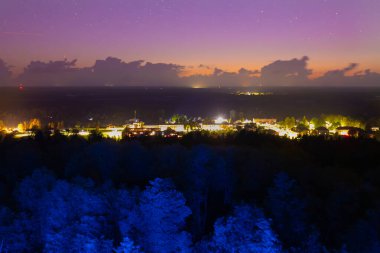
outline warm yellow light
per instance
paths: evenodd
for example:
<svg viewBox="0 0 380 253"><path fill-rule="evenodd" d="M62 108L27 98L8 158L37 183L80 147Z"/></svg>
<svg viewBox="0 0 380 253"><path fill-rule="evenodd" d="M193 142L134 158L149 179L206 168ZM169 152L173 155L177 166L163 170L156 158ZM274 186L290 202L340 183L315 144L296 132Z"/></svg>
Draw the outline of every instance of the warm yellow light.
<svg viewBox="0 0 380 253"><path fill-rule="evenodd" d="M201 128L202 130L209 131L219 131L223 130L222 126L220 125L210 125L206 124L208 125L202 125Z"/></svg>
<svg viewBox="0 0 380 253"><path fill-rule="evenodd" d="M28 133L24 133L16 134L15 133L14 138L19 139L19 138L23 138L31 136L31 133L26 132Z"/></svg>
<svg viewBox="0 0 380 253"><path fill-rule="evenodd" d="M202 84L200 83L196 83L192 85L192 88L197 89L203 88L206 87Z"/></svg>
<svg viewBox="0 0 380 253"><path fill-rule="evenodd" d="M105 137L110 138L117 139L121 139L122 137L122 131L120 131L116 129L113 130L109 132L105 132L103 133Z"/></svg>
<svg viewBox="0 0 380 253"><path fill-rule="evenodd" d="M25 131L24 126L22 123L19 123L17 127L17 131L21 133L23 133Z"/></svg>

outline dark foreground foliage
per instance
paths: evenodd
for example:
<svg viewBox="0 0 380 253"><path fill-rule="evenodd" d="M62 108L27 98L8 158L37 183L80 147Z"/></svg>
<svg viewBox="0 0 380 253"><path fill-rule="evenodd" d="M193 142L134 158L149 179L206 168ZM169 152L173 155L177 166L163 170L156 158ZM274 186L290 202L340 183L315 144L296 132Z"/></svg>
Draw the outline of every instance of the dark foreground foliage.
<svg viewBox="0 0 380 253"><path fill-rule="evenodd" d="M138 141L115 141L98 138L85 140L78 137L68 138L61 136L47 137L37 133L34 139L16 139L5 137L0 141L0 252L228 252L311 252L344 252L361 253L380 252L380 143L372 140L358 139L327 140L311 137L295 141L241 131L234 135L219 137L198 133L186 136L182 140L142 139Z"/></svg>

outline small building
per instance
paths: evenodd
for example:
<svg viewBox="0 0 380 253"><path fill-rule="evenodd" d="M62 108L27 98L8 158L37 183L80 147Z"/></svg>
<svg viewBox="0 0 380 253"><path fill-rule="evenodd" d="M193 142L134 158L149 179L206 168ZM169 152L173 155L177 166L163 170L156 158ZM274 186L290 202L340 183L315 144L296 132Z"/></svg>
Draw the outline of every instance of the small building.
<svg viewBox="0 0 380 253"><path fill-rule="evenodd" d="M313 135L325 136L329 135L329 131L326 127L320 126L322 127L318 127L313 130Z"/></svg>
<svg viewBox="0 0 380 253"><path fill-rule="evenodd" d="M123 137L134 137L151 136L156 136L160 134L161 133L160 129L156 129L150 128L151 129L143 128L135 128L133 129L129 129L124 131L123 133Z"/></svg>
<svg viewBox="0 0 380 253"><path fill-rule="evenodd" d="M175 131L176 132L185 132L185 126L182 124L163 124L165 125L160 125L158 126L162 132L168 129L171 129Z"/></svg>
<svg viewBox="0 0 380 253"><path fill-rule="evenodd" d="M257 125L253 123L249 124L244 124L243 129L247 130L248 131L257 131Z"/></svg>
<svg viewBox="0 0 380 253"><path fill-rule="evenodd" d="M263 124L272 124L270 125L276 124L277 120L278 119L272 118L254 118L253 121L254 123Z"/></svg>
<svg viewBox="0 0 380 253"><path fill-rule="evenodd" d="M120 127L112 126L114 125L110 125L106 127L108 128L102 129L100 129L100 131L104 137L108 138L117 139L117 140L122 138L122 133L124 129L125 128Z"/></svg>
<svg viewBox="0 0 380 253"><path fill-rule="evenodd" d="M168 128L162 132L164 137L167 138L175 138L179 137L179 136L178 132L174 130L169 127L170 128Z"/></svg>
<svg viewBox="0 0 380 253"><path fill-rule="evenodd" d="M276 131L272 129L260 129L259 132L263 134L278 136L280 135L279 132Z"/></svg>
<svg viewBox="0 0 380 253"><path fill-rule="evenodd" d="M339 136L348 137L359 137L364 135L365 134L364 130L361 129L361 128L346 126L344 127L340 127L336 128L336 132Z"/></svg>
<svg viewBox="0 0 380 253"><path fill-rule="evenodd" d="M309 132L309 128L307 128L307 127L303 125L300 125L298 126L291 130L296 133L300 136L308 135L310 131Z"/></svg>
<svg viewBox="0 0 380 253"><path fill-rule="evenodd" d="M230 130L234 128L232 124L202 124L201 126L201 130L210 131L217 131Z"/></svg>

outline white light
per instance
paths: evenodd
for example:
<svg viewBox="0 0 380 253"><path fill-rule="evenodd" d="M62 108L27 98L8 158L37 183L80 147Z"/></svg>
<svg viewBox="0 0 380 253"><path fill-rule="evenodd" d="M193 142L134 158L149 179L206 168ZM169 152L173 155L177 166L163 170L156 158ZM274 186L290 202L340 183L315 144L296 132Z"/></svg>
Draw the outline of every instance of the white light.
<svg viewBox="0 0 380 253"><path fill-rule="evenodd" d="M201 128L202 130L211 131L219 131L223 130L222 126L220 125L202 125Z"/></svg>
<svg viewBox="0 0 380 253"><path fill-rule="evenodd" d="M117 130L118 129L113 129L112 131L104 133L105 136L111 138L117 139L121 139L122 137L122 132Z"/></svg>
<svg viewBox="0 0 380 253"><path fill-rule="evenodd" d="M214 121L216 125L217 124L221 124L228 121L227 120L227 119L224 118L220 116Z"/></svg>
<svg viewBox="0 0 380 253"><path fill-rule="evenodd" d="M81 132L80 130L78 134L81 136L88 136L90 133L87 131L81 130Z"/></svg>

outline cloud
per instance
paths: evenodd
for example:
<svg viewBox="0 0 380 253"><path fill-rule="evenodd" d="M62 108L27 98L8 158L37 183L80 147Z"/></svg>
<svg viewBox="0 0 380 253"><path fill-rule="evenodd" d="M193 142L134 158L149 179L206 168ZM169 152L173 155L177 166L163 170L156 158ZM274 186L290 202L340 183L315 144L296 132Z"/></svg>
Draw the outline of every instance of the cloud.
<svg viewBox="0 0 380 253"><path fill-rule="evenodd" d="M24 74L31 73L59 73L64 72L71 71L75 65L77 61L78 60L69 61L65 59L66 60L60 61L51 61L47 63L46 63L39 61L32 61L24 70Z"/></svg>
<svg viewBox="0 0 380 253"><path fill-rule="evenodd" d="M10 69L11 69L11 66L7 65L6 62L4 62L0 57L0 86L10 85L9 84L11 79L11 75L12 73Z"/></svg>
<svg viewBox="0 0 380 253"><path fill-rule="evenodd" d="M127 86L153 86L157 85L164 86L171 86L180 84L180 80L179 73L183 70L183 66L172 64L144 62L143 60L128 62L124 62L119 58L109 57L104 60L97 60L94 65L88 68L75 68L76 60L70 61L53 61L47 62L33 61L25 68L23 73L20 75L19 80L31 86L64 86L71 85L84 86L88 85L102 86L106 85Z"/></svg>
<svg viewBox="0 0 380 253"><path fill-rule="evenodd" d="M237 72L228 72L218 68L214 68L213 74L209 75L196 75L185 77L183 78L185 86L200 87L233 87L248 86L252 86L259 85L260 81L256 74L259 73L257 70L247 70L242 68Z"/></svg>
<svg viewBox="0 0 380 253"><path fill-rule="evenodd" d="M93 68L92 68L94 75L100 84L107 84L132 86L136 85L149 86L169 86L178 85L180 80L179 74L185 67L176 64L156 63L146 62L142 60L134 61L126 63L117 58L109 57L104 60L97 60Z"/></svg>
<svg viewBox="0 0 380 253"><path fill-rule="evenodd" d="M352 64L348 64L350 65L348 66L342 70L344 73L348 72L352 70L353 70L358 67L358 64L356 63L350 63Z"/></svg>
<svg viewBox="0 0 380 253"><path fill-rule="evenodd" d="M35 61L30 62L28 66L24 68L24 71L17 79L18 82L24 83L29 86L63 86L80 79L80 74L83 70L75 67L77 60L68 61L67 59L60 61L51 61L47 62Z"/></svg>
<svg viewBox="0 0 380 253"><path fill-rule="evenodd" d="M358 67L358 64L356 63L350 63L346 68L328 71L320 78L316 80L320 82L327 82L325 83L334 82L332 83L340 82L344 82L344 80L346 77L346 73L347 73L353 70Z"/></svg>
<svg viewBox="0 0 380 253"><path fill-rule="evenodd" d="M203 64L201 64L197 66L199 67L197 68L206 69L211 69L211 67Z"/></svg>
<svg viewBox="0 0 380 253"><path fill-rule="evenodd" d="M364 71L358 71L352 75L347 75L347 73L357 69L359 65L356 63L351 63L346 67L342 69L328 71L324 75L319 78L315 79L313 82L314 85L323 86L380 86L380 73L372 72L368 69Z"/></svg>
<svg viewBox="0 0 380 253"><path fill-rule="evenodd" d="M307 68L307 63L309 59L306 55L300 59L295 58L291 60L279 60L265 66L261 70L261 77L262 85L267 86L303 86L308 84L310 80L309 75L313 72Z"/></svg>
<svg viewBox="0 0 380 253"><path fill-rule="evenodd" d="M241 75L254 76L260 74L260 71L256 70L248 70L244 68L242 68L238 71L239 75Z"/></svg>
<svg viewBox="0 0 380 253"><path fill-rule="evenodd" d="M77 60L62 60L45 62L33 60L15 80L29 86L153 86L176 86L199 87L219 87L264 86L380 86L380 74L369 70L358 70L358 63L352 63L341 69L327 71L324 75L316 79L310 79L311 70L307 68L309 57L305 56L299 59L295 58L290 60L278 60L263 67L261 71L242 68L236 72L232 72L199 64L198 68L210 70L204 74L182 75L186 70L184 66L175 64L146 62L141 60L126 62L118 58L112 57L95 61L94 66L80 68L76 67ZM4 61L0 60L0 80L2 85L10 83L11 75L10 68Z"/></svg>

